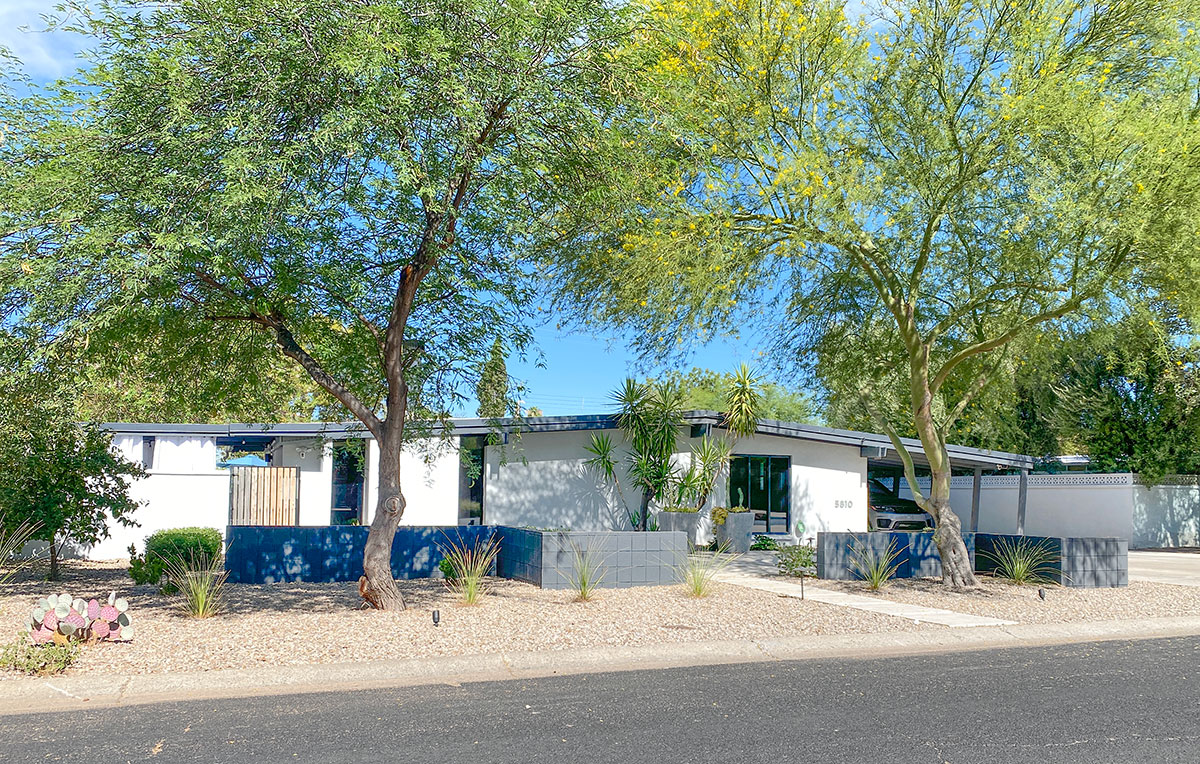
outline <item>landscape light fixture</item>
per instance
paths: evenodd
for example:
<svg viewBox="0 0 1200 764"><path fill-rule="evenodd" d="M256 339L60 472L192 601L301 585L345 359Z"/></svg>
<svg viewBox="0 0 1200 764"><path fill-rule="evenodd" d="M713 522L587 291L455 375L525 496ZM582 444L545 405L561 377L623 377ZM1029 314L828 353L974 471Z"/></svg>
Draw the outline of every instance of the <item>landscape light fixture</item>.
<svg viewBox="0 0 1200 764"><path fill-rule="evenodd" d="M432 621L436 628L439 624L440 618L440 611L436 609L432 611Z"/></svg>
<svg viewBox="0 0 1200 764"><path fill-rule="evenodd" d="M1038 591L1038 595L1040 599L1044 601L1046 598L1046 596L1044 588L1039 588Z"/></svg>

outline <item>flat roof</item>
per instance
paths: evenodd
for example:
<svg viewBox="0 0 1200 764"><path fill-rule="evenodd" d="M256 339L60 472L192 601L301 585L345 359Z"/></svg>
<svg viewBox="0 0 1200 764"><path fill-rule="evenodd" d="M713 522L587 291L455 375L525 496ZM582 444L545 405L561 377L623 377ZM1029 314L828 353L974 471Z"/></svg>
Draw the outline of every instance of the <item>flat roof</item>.
<svg viewBox="0 0 1200 764"><path fill-rule="evenodd" d="M310 422L306 423L258 424L104 423L102 427L112 433L154 435L208 435L221 438L242 437L322 437L327 438L370 437L365 426L357 422ZM825 427L802 423L763 419L758 422L757 434L860 448L861 453L873 462L900 465L901 461L890 440L886 435ZM490 419L462 418L448 420L452 433L460 436L483 435L499 431L509 433L550 432L617 429L616 414L582 414L564 416ZM1035 463L1032 456L947 444L947 450L953 466L989 469L1031 469ZM720 412L698 410L685 412L685 421L691 425L704 424L720 428L722 419ZM920 441L903 437L902 442L918 464L927 465ZM442 426L435 426L434 433L444 433Z"/></svg>

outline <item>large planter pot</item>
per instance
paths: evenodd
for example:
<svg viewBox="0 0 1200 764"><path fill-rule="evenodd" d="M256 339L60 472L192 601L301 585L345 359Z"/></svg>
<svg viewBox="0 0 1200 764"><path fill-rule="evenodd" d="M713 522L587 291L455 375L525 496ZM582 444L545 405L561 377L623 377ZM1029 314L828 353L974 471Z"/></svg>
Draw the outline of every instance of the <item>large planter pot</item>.
<svg viewBox="0 0 1200 764"><path fill-rule="evenodd" d="M754 512L729 512L726 516L725 523L715 526L715 533L718 546L726 547L729 552L739 554L745 553L749 551L752 541L754 522Z"/></svg>
<svg viewBox="0 0 1200 764"><path fill-rule="evenodd" d="M660 531L680 531L686 533L690 544L696 544L700 516L699 512L670 512L662 511L657 516L658 527Z"/></svg>

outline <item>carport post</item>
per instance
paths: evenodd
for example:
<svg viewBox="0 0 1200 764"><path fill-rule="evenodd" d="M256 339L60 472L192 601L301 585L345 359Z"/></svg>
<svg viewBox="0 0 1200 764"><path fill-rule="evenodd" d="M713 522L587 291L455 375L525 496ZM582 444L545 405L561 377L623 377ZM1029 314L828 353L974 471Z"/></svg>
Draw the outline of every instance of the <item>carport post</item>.
<svg viewBox="0 0 1200 764"><path fill-rule="evenodd" d="M974 533L978 533L981 492L982 467L977 466L974 470L972 489L972 499L969 532Z"/></svg>
<svg viewBox="0 0 1200 764"><path fill-rule="evenodd" d="M1028 488L1028 480L1029 470L1024 468L1020 470L1017 512L1017 535L1025 535L1025 526Z"/></svg>

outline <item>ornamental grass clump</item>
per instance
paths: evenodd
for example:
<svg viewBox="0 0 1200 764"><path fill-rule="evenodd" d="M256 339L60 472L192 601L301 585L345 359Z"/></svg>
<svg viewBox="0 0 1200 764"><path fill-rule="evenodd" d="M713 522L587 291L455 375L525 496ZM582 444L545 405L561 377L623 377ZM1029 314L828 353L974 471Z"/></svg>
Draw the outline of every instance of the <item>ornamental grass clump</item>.
<svg viewBox="0 0 1200 764"><path fill-rule="evenodd" d="M176 594L179 608L186 615L193 618L210 618L222 612L225 606L226 579L228 575L220 556L199 558L191 558L185 563L175 558L164 559L163 573Z"/></svg>
<svg viewBox="0 0 1200 764"><path fill-rule="evenodd" d="M994 547L990 550L977 552L977 555L995 564L995 576L1008 580L1017 585L1053 583L1053 575L1058 568L1059 557L1050 547L1045 538L1036 542L1028 538L1013 540L1002 537L996 540Z"/></svg>
<svg viewBox="0 0 1200 764"><path fill-rule="evenodd" d="M440 547L445 559L449 561L451 574L446 576L446 584L460 599L463 605L477 605L488 592L487 578L493 571L500 549L497 539L493 536L486 539L479 539L473 544L468 544L462 540L450 541L445 545Z"/></svg>
<svg viewBox="0 0 1200 764"><path fill-rule="evenodd" d="M710 552L693 549L684 562L677 570L677 575L687 595L696 598L707 597L713 590L715 583L715 577L740 556L728 553L728 544L717 547L716 551Z"/></svg>
<svg viewBox="0 0 1200 764"><path fill-rule="evenodd" d="M6 584L35 559L33 556L27 557L20 556L24 547L32 538L39 526L35 523L24 522L12 529L8 529L5 524L5 518L0 515L0 585Z"/></svg>
<svg viewBox="0 0 1200 764"><path fill-rule="evenodd" d="M850 563L852 571L863 581L871 591L878 591L888 585L901 564L899 560L900 551L892 540L883 553L856 540L850 547Z"/></svg>
<svg viewBox="0 0 1200 764"><path fill-rule="evenodd" d="M604 563L604 556L591 547L581 548L573 544L573 566L571 571L568 575L568 582L577 595L575 601L586 602L594 598L596 591L600 586L606 570Z"/></svg>

